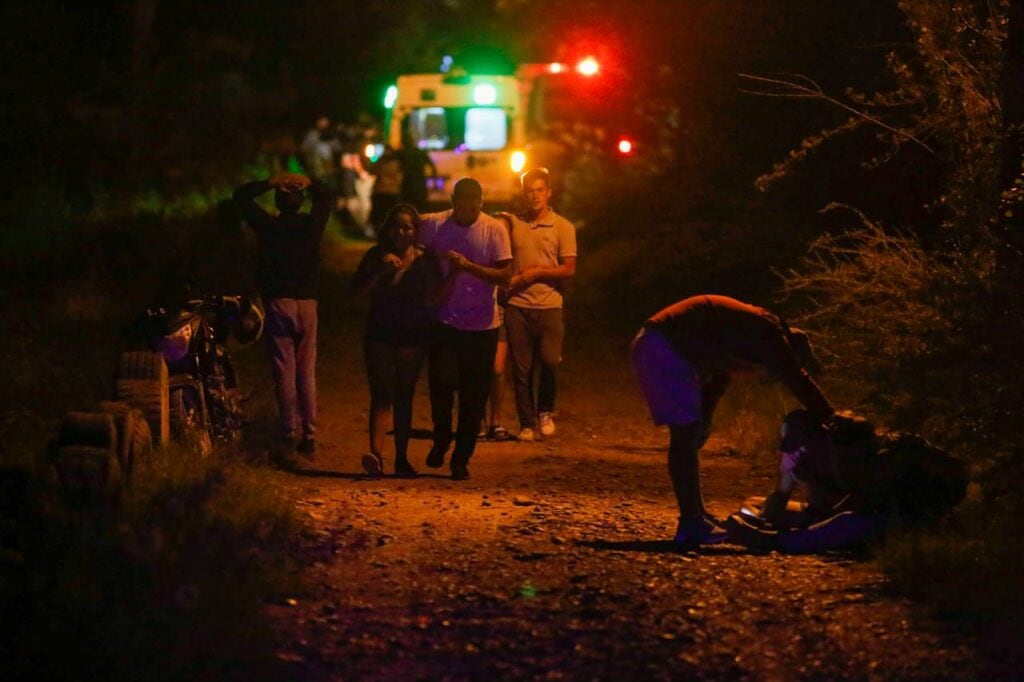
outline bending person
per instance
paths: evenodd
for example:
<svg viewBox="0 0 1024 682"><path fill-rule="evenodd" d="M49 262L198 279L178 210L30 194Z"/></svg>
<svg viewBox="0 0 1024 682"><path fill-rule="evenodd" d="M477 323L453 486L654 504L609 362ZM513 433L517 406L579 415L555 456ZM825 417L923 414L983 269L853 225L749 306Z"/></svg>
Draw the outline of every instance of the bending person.
<svg viewBox="0 0 1024 682"><path fill-rule="evenodd" d="M769 311L724 296L702 295L682 300L660 311L647 321L631 345L631 359L655 423L668 426L670 431L668 457L669 471L680 512L675 541L682 544L712 544L724 541L728 535L704 508L699 479L698 452L706 441L715 406L734 377L765 371L788 387L820 423L830 419L834 410L806 370L815 363L806 334L788 327Z"/></svg>

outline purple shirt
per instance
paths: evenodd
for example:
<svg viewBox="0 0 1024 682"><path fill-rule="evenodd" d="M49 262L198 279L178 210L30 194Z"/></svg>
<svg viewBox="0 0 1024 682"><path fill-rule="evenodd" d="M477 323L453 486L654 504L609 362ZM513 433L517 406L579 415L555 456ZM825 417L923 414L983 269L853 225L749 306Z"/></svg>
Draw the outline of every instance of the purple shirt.
<svg viewBox="0 0 1024 682"><path fill-rule="evenodd" d="M508 232L503 222L483 213L469 226L459 225L452 216L452 210L420 216L419 237L424 248L436 254L443 277L448 278L451 266L443 256L449 251L456 251L474 263L486 267L496 267L499 262L511 260L512 256ZM473 331L493 329L499 326L495 285L484 281L469 273L457 273L452 292L447 302L437 310L436 316L439 321L460 330Z"/></svg>

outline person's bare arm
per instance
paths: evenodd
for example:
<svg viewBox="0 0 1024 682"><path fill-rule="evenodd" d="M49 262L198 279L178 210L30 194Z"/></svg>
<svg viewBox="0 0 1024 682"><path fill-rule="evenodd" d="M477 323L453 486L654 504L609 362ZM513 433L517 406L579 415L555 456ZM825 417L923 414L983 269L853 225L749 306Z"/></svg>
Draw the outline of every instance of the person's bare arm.
<svg viewBox="0 0 1024 682"><path fill-rule="evenodd" d="M357 269L352 281L352 291L358 295L364 295L369 292L382 280L393 276L401 266L402 262L395 254L387 253L382 255L380 247L372 247L364 256Z"/></svg>
<svg viewBox="0 0 1024 682"><path fill-rule="evenodd" d="M473 262L457 251L448 251L446 255L451 267L454 272L465 272L484 281L497 286L508 286L512 271L512 259L498 261L492 266L484 266Z"/></svg>
<svg viewBox="0 0 1024 682"><path fill-rule="evenodd" d="M521 289L539 281L551 284L572 278L575 274L576 262L576 256L571 257L559 258L559 265L555 267L541 267L537 266L528 268L512 277L509 285L512 290Z"/></svg>
<svg viewBox="0 0 1024 682"><path fill-rule="evenodd" d="M779 520L782 514L786 509L787 504L794 490L797 481L792 472L780 470L775 490L766 498L762 514L765 519L774 524Z"/></svg>

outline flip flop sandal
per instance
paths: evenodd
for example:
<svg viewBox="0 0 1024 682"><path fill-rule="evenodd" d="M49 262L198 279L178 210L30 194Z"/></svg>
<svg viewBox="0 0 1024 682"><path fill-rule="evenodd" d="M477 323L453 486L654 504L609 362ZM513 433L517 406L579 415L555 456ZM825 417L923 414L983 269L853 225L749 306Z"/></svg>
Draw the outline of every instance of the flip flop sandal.
<svg viewBox="0 0 1024 682"><path fill-rule="evenodd" d="M381 478L383 474L383 462L381 456L371 453L367 453L362 458L362 466L365 473L372 478Z"/></svg>
<svg viewBox="0 0 1024 682"><path fill-rule="evenodd" d="M489 435L492 440L497 441L506 441L512 438L511 434L503 426L497 425L490 429Z"/></svg>

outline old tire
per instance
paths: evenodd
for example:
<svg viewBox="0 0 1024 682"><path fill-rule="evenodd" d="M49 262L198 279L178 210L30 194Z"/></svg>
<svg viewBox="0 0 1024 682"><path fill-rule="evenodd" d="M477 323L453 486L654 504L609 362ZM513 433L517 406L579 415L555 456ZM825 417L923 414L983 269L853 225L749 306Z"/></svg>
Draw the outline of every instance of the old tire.
<svg viewBox="0 0 1024 682"><path fill-rule="evenodd" d="M117 375L117 379L136 379L159 380L167 375L166 363L161 353L152 351L128 351L121 353Z"/></svg>
<svg viewBox="0 0 1024 682"><path fill-rule="evenodd" d="M151 432L142 412L125 402L109 401L103 401L98 405L101 411L113 417L117 428L118 440L118 459L126 485L130 485L135 465L139 460L147 456L152 451L152 437Z"/></svg>
<svg viewBox="0 0 1024 682"><path fill-rule="evenodd" d="M140 411L148 425L155 444L164 445L169 441L170 434L169 411L169 397L166 374L162 380L120 379L116 380L116 399L129 404Z"/></svg>
<svg viewBox="0 0 1024 682"><path fill-rule="evenodd" d="M54 463L63 497L68 506L77 510L103 513L108 512L115 512L119 504L122 478L116 454L111 448L103 448L73 445L60 447Z"/></svg>
<svg viewBox="0 0 1024 682"><path fill-rule="evenodd" d="M171 430L175 439L205 456L211 455L213 449L209 417L201 387L191 383L182 383L172 387L170 391L170 412Z"/></svg>
<svg viewBox="0 0 1024 682"><path fill-rule="evenodd" d="M112 416L104 413L67 412L61 426L58 441L59 446L71 445L91 447L116 451L118 442L116 425Z"/></svg>

